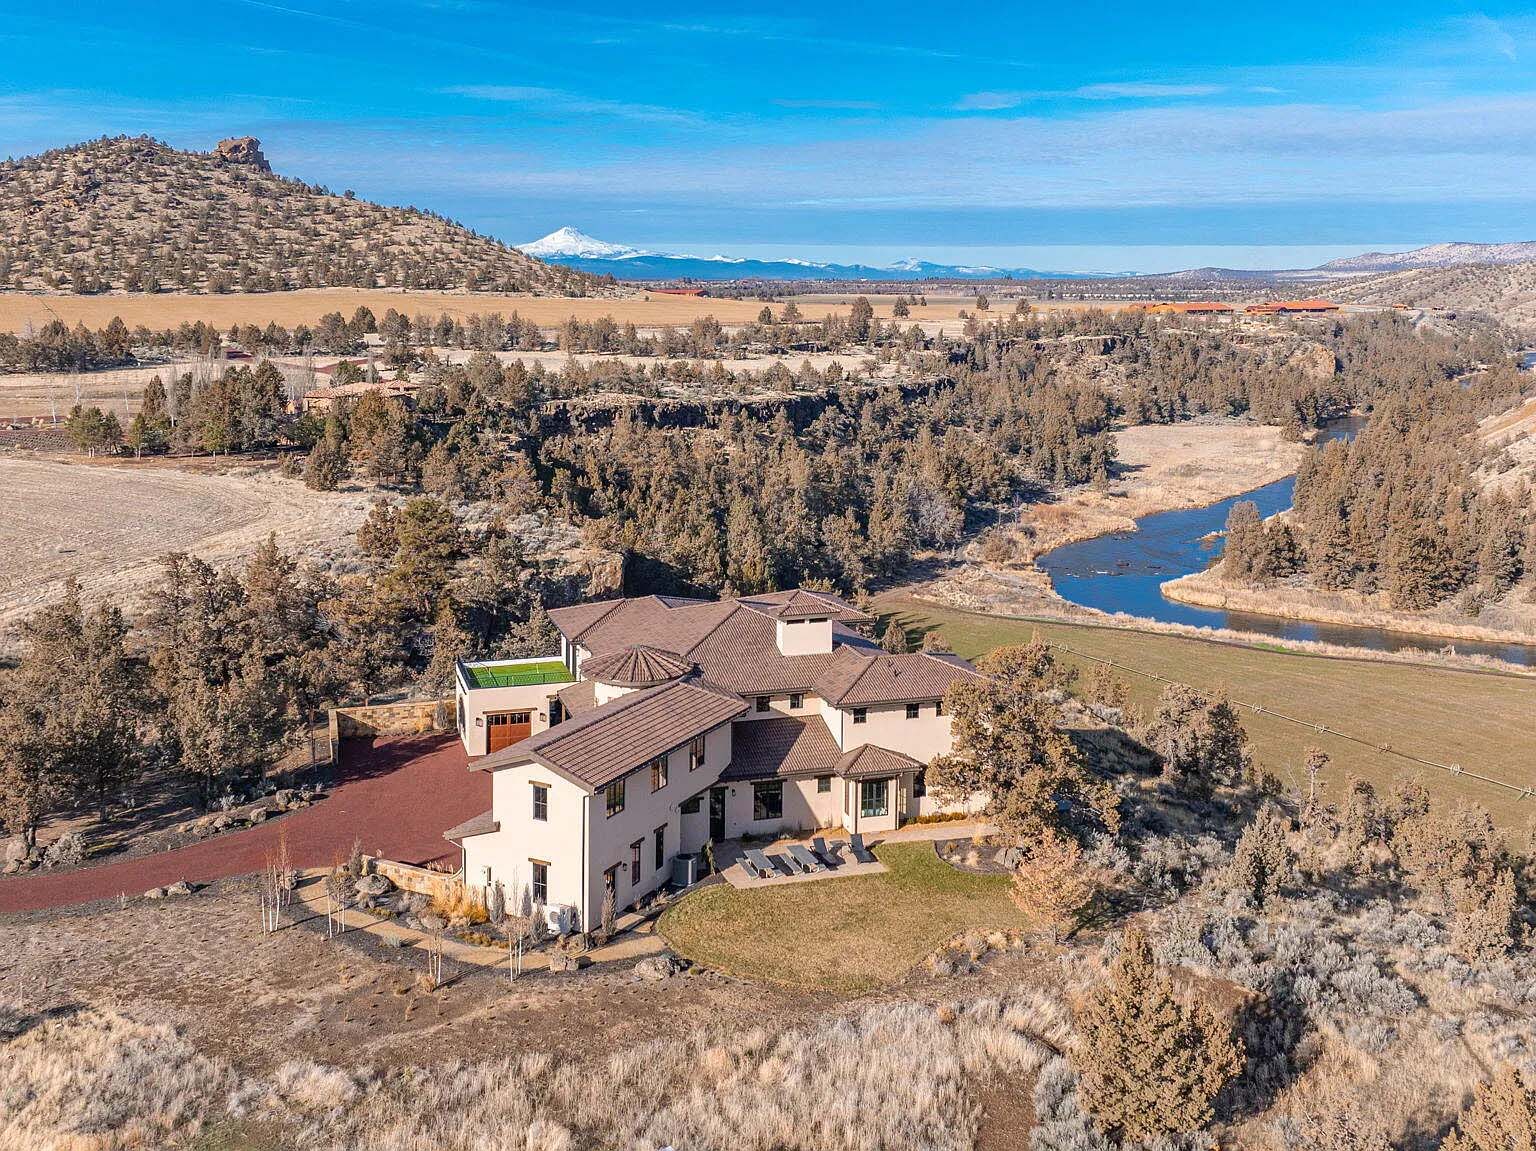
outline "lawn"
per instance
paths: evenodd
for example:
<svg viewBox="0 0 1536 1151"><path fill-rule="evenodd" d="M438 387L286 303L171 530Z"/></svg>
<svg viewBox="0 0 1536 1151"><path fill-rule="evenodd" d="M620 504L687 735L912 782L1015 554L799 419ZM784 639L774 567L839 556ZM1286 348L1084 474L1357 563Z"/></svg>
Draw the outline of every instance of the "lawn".
<svg viewBox="0 0 1536 1151"><path fill-rule="evenodd" d="M938 859L931 843L887 843L876 848L877 857L889 867L887 873L744 890L718 884L689 895L663 914L657 929L677 952L702 964L740 976L845 993L865 991L895 981L944 942L970 928L1005 929L1025 927L1024 918L1008 897L1008 878L965 873Z"/></svg>
<svg viewBox="0 0 1536 1151"><path fill-rule="evenodd" d="M963 657L976 657L1000 645L1028 642L1034 633L1091 657L1104 658L1206 689L1229 691L1234 698L1366 739L1368 747L1247 710L1242 717L1258 759L1295 789L1303 785L1302 763L1307 746L1321 746L1333 759L1324 796L1342 800L1346 779L1353 774L1386 789L1405 772L1440 796L1473 800L1486 806L1501 825L1517 829L1536 813L1536 800L1445 772L1411 764L1378 749L1383 745L1523 786L1536 785L1536 678L1303 654L1270 646L1239 646L1159 633L1084 625L1016 620L952 610L892 596L879 603L880 611L894 614L913 634L937 628ZM1140 676L1121 674L1135 702L1150 711L1162 685ZM1058 651L1061 661L1087 672L1094 661Z"/></svg>

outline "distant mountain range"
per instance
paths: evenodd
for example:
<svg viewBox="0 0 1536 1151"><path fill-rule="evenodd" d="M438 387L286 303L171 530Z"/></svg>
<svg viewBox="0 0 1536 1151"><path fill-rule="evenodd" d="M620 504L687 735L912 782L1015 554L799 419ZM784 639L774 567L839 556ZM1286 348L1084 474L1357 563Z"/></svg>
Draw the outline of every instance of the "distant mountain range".
<svg viewBox="0 0 1536 1151"><path fill-rule="evenodd" d="M1374 252L1333 260L1316 268L1268 271L1215 268L1200 268L1160 274L1142 275L941 264L917 259L901 260L889 265L841 264L800 259L762 260L715 255L701 256L647 250L599 240L571 227L563 227L538 240L520 246L520 251L550 264L627 281L684 280L711 282L740 280L881 281L1037 279L1111 279L1132 278L1190 284L1249 280L1262 281L1314 280L1405 270L1484 264L1502 265L1536 261L1536 242L1492 244L1447 242L1400 253Z"/></svg>
<svg viewBox="0 0 1536 1151"><path fill-rule="evenodd" d="M1439 243L1400 253L1386 253L1374 252L1330 261L1321 266L1321 271L1347 273L1369 273L1428 268L1440 268L1479 264L1502 265L1536 261L1536 242L1497 243L1493 244L1447 242Z"/></svg>
<svg viewBox="0 0 1536 1151"><path fill-rule="evenodd" d="M916 259L902 260L888 266L828 263L797 259L763 260L722 256L700 256L649 251L599 240L571 227L562 227L538 240L519 246L521 251L547 263L599 275L609 274L620 280L670 280L727 281L756 279L845 281L850 280L895 281L1091 278L1092 274L940 264Z"/></svg>

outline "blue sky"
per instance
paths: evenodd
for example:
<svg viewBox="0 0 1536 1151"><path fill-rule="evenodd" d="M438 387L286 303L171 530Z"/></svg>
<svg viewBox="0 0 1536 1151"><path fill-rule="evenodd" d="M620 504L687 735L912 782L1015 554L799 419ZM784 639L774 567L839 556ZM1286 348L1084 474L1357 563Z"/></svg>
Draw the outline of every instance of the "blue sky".
<svg viewBox="0 0 1536 1151"><path fill-rule="evenodd" d="M886 258L909 254L1057 267L1172 267L1243 249L1249 266L1446 239L1536 240L1536 8L1362 2L1322 4L802 4L526 5L476 0L225 0L131 4L81 0L62 22L48 5L14 5L0 29L0 153L21 154L103 133L149 133L182 147L207 149L220 135L257 134L277 170L374 199L430 207L514 243L566 224L631 245L714 253Z"/></svg>

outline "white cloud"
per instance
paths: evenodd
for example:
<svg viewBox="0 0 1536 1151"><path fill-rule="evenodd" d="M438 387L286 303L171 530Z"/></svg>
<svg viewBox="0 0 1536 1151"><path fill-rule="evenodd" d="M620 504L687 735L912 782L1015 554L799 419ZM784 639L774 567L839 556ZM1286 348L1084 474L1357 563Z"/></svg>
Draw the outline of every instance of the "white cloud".
<svg viewBox="0 0 1536 1151"><path fill-rule="evenodd" d="M441 89L442 93L483 101L524 104L544 108L554 113L603 115L616 118L661 123L687 124L696 123L696 117L684 111L660 106L590 97L556 88L518 85L460 85Z"/></svg>
<svg viewBox="0 0 1536 1151"><path fill-rule="evenodd" d="M1084 99L1095 100L1192 98L1215 95L1225 91L1223 86L1211 84L1178 84L1147 82L1123 82L1119 83L1103 83L1079 87L1073 94Z"/></svg>

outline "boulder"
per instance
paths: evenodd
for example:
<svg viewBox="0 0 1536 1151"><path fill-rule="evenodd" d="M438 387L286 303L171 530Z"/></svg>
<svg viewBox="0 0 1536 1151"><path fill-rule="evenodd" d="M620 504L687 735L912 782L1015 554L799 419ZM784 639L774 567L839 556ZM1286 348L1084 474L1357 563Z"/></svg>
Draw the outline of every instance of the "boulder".
<svg viewBox="0 0 1536 1151"><path fill-rule="evenodd" d="M165 894L169 896L181 896L190 895L193 889L189 882L184 879L176 882L165 888Z"/></svg>
<svg viewBox="0 0 1536 1151"><path fill-rule="evenodd" d="M77 866L85 861L86 853L86 843L82 836L74 832L66 832L48 845L43 858L44 866L51 868Z"/></svg>
<svg viewBox="0 0 1536 1151"><path fill-rule="evenodd" d="M211 831L215 833L224 831L233 825L233 817L226 813L222 813L213 817L209 825Z"/></svg>
<svg viewBox="0 0 1536 1151"><path fill-rule="evenodd" d="M634 965L633 972L636 977L644 981L657 982L666 980L680 973L684 966L680 960L669 954L662 954L644 957Z"/></svg>
<svg viewBox="0 0 1536 1151"><path fill-rule="evenodd" d="M266 807L261 805L253 805L245 814L246 822L253 825L263 822L268 818L268 811Z"/></svg>
<svg viewBox="0 0 1536 1151"><path fill-rule="evenodd" d="M994 857L997 865L1002 868L1009 871L1016 870L1023 861L1023 850L1016 846L1008 846L999 850Z"/></svg>
<svg viewBox="0 0 1536 1151"><path fill-rule="evenodd" d="M550 954L549 966L550 972L561 973L574 972L591 962L585 955L556 951Z"/></svg>
<svg viewBox="0 0 1536 1151"><path fill-rule="evenodd" d="M165 888L159 887L154 887L144 892L143 898L147 900L156 901L165 898L167 893Z"/></svg>
<svg viewBox="0 0 1536 1151"><path fill-rule="evenodd" d="M0 857L5 863L22 862L28 859L31 850L20 835L10 837L5 842L3 851L0 851Z"/></svg>
<svg viewBox="0 0 1536 1151"><path fill-rule="evenodd" d="M358 894L365 897L376 897L386 895L391 891L393 886L390 880L382 875L370 874L358 879L355 886Z"/></svg>

